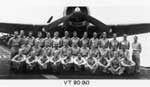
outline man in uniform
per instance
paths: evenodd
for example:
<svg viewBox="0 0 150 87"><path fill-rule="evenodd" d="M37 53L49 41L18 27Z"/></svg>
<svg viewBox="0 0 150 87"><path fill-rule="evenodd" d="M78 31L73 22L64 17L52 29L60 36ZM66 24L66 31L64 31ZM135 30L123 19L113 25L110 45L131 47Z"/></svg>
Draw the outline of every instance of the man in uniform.
<svg viewBox="0 0 150 87"><path fill-rule="evenodd" d="M70 45L71 40L69 36L69 32L67 31L64 32L65 35L62 39L62 46L66 45L64 44Z"/></svg>
<svg viewBox="0 0 150 87"><path fill-rule="evenodd" d="M102 48L108 48L109 46L109 39L108 41L106 32L103 32L102 34L103 38L99 40L99 47Z"/></svg>
<svg viewBox="0 0 150 87"><path fill-rule="evenodd" d="M42 37L42 32L39 31L38 33L38 37L35 39L35 43L36 43L41 47L45 46L44 45L44 39Z"/></svg>
<svg viewBox="0 0 150 87"><path fill-rule="evenodd" d="M9 39L8 44L8 46L12 47L10 48L11 52L11 58L13 58L18 52L20 45L20 39L18 37L18 32L16 31L15 30L14 35L13 37Z"/></svg>
<svg viewBox="0 0 150 87"><path fill-rule="evenodd" d="M117 39L117 34L115 32L113 35L113 40L110 41L109 46L110 50L113 51L117 51L119 47L119 41Z"/></svg>
<svg viewBox="0 0 150 87"><path fill-rule="evenodd" d="M92 48L94 46L98 47L98 42L99 42L97 37L97 33L95 32L94 31L93 36L90 40L90 48Z"/></svg>
<svg viewBox="0 0 150 87"><path fill-rule="evenodd" d="M52 47L52 40L51 35L48 31L46 34L46 38L44 40L44 45L48 47Z"/></svg>
<svg viewBox="0 0 150 87"><path fill-rule="evenodd" d="M55 47L53 46L57 44L58 48L60 47L62 43L61 44L61 39L59 37L59 32L55 31L57 32L54 32L54 36L52 40L52 46Z"/></svg>
<svg viewBox="0 0 150 87"><path fill-rule="evenodd" d="M140 54L142 50L141 44L138 42L138 37L136 35L134 38L134 42L132 44L132 50L133 48L132 54L132 58L135 63L135 72L138 73L140 72Z"/></svg>
<svg viewBox="0 0 150 87"><path fill-rule="evenodd" d="M73 37L71 39L71 46L75 45L79 46L79 42L80 40L77 36L77 32L75 30L73 33Z"/></svg>
<svg viewBox="0 0 150 87"><path fill-rule="evenodd" d="M26 38L24 34L24 30L20 30L20 36L19 34L20 42L20 48L23 44L24 46L24 44L26 40Z"/></svg>
<svg viewBox="0 0 150 87"><path fill-rule="evenodd" d="M30 31L27 38L26 39L28 40L28 44L32 47L34 44L34 42L35 38L31 35L33 34L32 31Z"/></svg>
<svg viewBox="0 0 150 87"><path fill-rule="evenodd" d="M126 48L125 49L129 50L130 46L130 43L127 39L127 34L124 34L123 37L123 39L120 43L120 49Z"/></svg>
<svg viewBox="0 0 150 87"><path fill-rule="evenodd" d="M84 32L84 34L82 38L80 40L80 45L82 48L85 44L88 48L89 47L89 43L88 34L87 32Z"/></svg>
<svg viewBox="0 0 150 87"><path fill-rule="evenodd" d="M61 49L61 54L60 55L62 60L61 61L63 68L63 70L68 71L69 71L72 66L73 62L73 59L71 57L71 52L72 54L71 47L69 47L68 43L64 43L62 48Z"/></svg>

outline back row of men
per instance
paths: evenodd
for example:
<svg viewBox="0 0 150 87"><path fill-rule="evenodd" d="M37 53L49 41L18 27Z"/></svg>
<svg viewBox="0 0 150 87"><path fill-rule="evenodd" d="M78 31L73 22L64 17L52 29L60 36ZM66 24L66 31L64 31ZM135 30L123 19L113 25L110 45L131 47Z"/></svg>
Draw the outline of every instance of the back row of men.
<svg viewBox="0 0 150 87"><path fill-rule="evenodd" d="M113 35L113 39L108 41L106 32L103 32L99 39L98 37L97 39L97 33L95 32L94 31L93 36L90 40L88 37L88 33L86 32L84 32L83 37L80 39L78 36L76 31L73 32L73 36L71 39L69 36L69 32L67 31L64 32L64 37L60 38L59 36L59 32L54 32L54 36L55 37L51 38L51 35L48 31L45 38L42 38L42 32L38 32L38 36L36 39L33 35L32 37L32 32L29 32L28 36L26 37L23 30L21 30L19 35L17 31L14 32L14 36L8 41L8 44L11 48L11 58L18 54L20 48L21 49L28 49L28 51L26 50L25 54L27 55L29 54L29 50L31 50L35 47L36 50L36 47L45 48L49 47L53 48L57 47L63 49L65 54L65 49L66 47L70 47L70 49L73 49L73 47L78 48L79 48L80 52L82 49L83 48L87 48L87 50L93 50L93 53L97 55L99 53L92 49L97 49L95 50L99 51L100 55L104 54L106 50L109 51L114 52L122 50L124 51L128 51L130 47L130 43L127 39L127 35L125 33L123 36L123 40L119 42L117 39L117 35L115 32ZM136 36L134 37L134 41L132 44L132 60L135 62L136 66L136 72L140 72L140 61L141 45L138 41L138 37ZM78 49L73 51L75 53ZM84 50L82 51L86 53L86 50Z"/></svg>

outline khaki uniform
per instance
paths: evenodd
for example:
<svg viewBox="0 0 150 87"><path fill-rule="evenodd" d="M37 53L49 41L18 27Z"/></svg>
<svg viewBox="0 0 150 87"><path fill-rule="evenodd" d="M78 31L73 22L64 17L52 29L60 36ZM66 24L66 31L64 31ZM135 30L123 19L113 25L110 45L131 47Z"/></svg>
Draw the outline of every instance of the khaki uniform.
<svg viewBox="0 0 150 87"><path fill-rule="evenodd" d="M135 72L140 72L140 58L141 48L141 44L139 43L132 43L132 51L133 49L132 54L132 59L135 63L136 64L135 68Z"/></svg>
<svg viewBox="0 0 150 87"><path fill-rule="evenodd" d="M97 38L95 39L96 38L91 38L90 41L90 47L91 49L93 45L94 46L98 47L99 40Z"/></svg>
<svg viewBox="0 0 150 87"><path fill-rule="evenodd" d="M75 37L77 38L73 37L72 36L71 41L72 47L74 43L75 44L78 46L79 46L79 41L81 40L77 37Z"/></svg>
<svg viewBox="0 0 150 87"><path fill-rule="evenodd" d="M99 42L99 47L102 48L108 48L109 46L109 40L107 39L100 39Z"/></svg>
<svg viewBox="0 0 150 87"><path fill-rule="evenodd" d="M29 45L32 46L34 45L34 40L36 39L32 36L33 37L28 37L26 38L28 42Z"/></svg>
<svg viewBox="0 0 150 87"><path fill-rule="evenodd" d="M68 38L64 37L62 39L62 46L65 46L63 45L68 44L70 47L71 40L68 36Z"/></svg>
<svg viewBox="0 0 150 87"><path fill-rule="evenodd" d="M44 46L51 47L52 47L52 39L51 38L47 38L47 36L44 40Z"/></svg>
<svg viewBox="0 0 150 87"><path fill-rule="evenodd" d="M12 37L12 39L11 37L8 43L8 45L12 46L11 47L10 49L11 51L11 58L15 56L18 52L20 45L20 40L17 36L16 38Z"/></svg>
<svg viewBox="0 0 150 87"><path fill-rule="evenodd" d="M119 41L115 40L111 40L109 46L110 50L115 51L117 51L119 47Z"/></svg>
<svg viewBox="0 0 150 87"><path fill-rule="evenodd" d="M80 40L81 44L80 44L82 48L85 44L88 48L89 46L89 39L87 38L83 38Z"/></svg>

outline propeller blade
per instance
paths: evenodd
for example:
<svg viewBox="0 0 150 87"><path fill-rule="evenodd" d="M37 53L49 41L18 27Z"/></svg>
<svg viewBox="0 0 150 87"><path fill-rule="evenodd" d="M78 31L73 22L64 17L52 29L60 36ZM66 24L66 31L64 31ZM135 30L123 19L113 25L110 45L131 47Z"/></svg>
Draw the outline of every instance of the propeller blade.
<svg viewBox="0 0 150 87"><path fill-rule="evenodd" d="M47 22L48 23L50 23L53 18L53 16L51 16Z"/></svg>

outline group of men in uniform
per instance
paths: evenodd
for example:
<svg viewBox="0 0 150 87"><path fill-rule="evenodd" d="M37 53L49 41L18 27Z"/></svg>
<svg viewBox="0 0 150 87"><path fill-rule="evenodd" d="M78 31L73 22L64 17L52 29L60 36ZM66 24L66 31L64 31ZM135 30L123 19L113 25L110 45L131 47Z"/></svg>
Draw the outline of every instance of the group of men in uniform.
<svg viewBox="0 0 150 87"><path fill-rule="evenodd" d="M69 32L67 31L64 32L64 37L60 38L59 36L59 32L54 32L54 36L52 39L50 32L46 32L46 36L44 39L42 36L42 32L38 32L38 36L36 39L33 35L32 37L32 32L29 32L28 36L25 36L23 30L21 30L19 35L17 30L14 32L14 36L8 41L8 44L11 48L11 66L14 70L18 71L25 68L26 71L30 71L34 70L38 68L38 70L47 70L47 71L56 73L59 72L65 72L69 71L73 69L74 72L83 72L85 71L93 74L96 73L102 72L106 73L110 73L120 75L126 73L139 73L140 71L140 61L141 45L138 41L138 37L136 36L134 37L134 41L132 44L132 57L129 56L130 43L127 39L127 35L125 33L123 36L123 40L119 42L117 39L117 35L115 32L113 35L113 39L111 40L110 41L107 37L107 33L103 32L101 36L98 39L97 35L98 36L96 32L93 33L93 36L90 40L88 37L88 33L84 31L83 37L79 38L76 31L73 32L73 38L69 37Z"/></svg>

